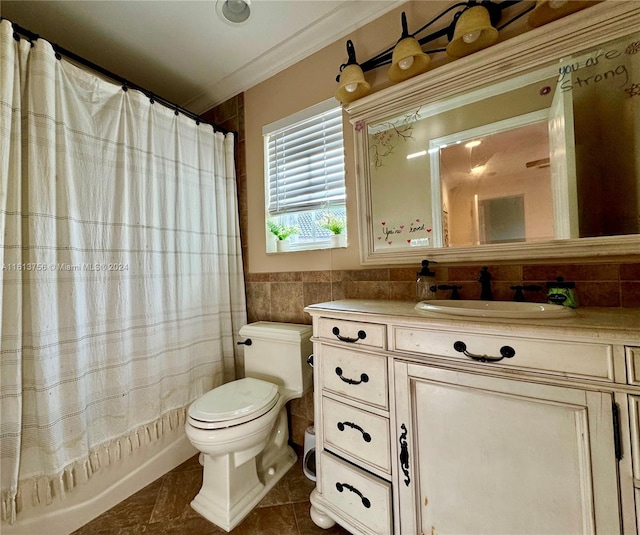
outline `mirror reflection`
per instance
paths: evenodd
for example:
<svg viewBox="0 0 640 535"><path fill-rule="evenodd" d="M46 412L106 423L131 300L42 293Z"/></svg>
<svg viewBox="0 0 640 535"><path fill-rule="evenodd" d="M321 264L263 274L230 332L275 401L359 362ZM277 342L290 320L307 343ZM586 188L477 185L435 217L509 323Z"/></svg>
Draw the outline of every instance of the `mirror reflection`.
<svg viewBox="0 0 640 535"><path fill-rule="evenodd" d="M447 101L408 110L401 115L367 125L367 142L371 222L374 251L385 251L528 242L546 242L557 239L640 234L640 34L634 34L495 86L481 88Z"/></svg>
<svg viewBox="0 0 640 535"><path fill-rule="evenodd" d="M512 127L500 132L497 125L488 125L495 133L456 136L450 145L435 139L438 150L435 154L433 169L438 169L442 196L443 232L443 245L448 246L462 246L546 240L554 239L554 220L549 151L549 137L546 119L531 123ZM540 113L528 116L531 121L540 118ZM438 182L437 172L433 178Z"/></svg>

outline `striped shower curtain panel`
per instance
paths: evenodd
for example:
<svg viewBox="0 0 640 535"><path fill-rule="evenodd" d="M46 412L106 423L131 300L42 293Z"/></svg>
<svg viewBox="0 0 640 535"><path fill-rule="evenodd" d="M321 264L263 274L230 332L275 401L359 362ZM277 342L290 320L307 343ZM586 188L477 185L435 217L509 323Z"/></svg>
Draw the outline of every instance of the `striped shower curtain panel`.
<svg viewBox="0 0 640 535"><path fill-rule="evenodd" d="M14 522L27 501L36 506L63 496L104 466L183 424L186 406L205 391L234 378L234 338L246 318L232 138L158 104L136 90L127 91L56 56L50 43L15 39L10 21L0 22L0 135L0 278L1 484L3 521Z"/></svg>

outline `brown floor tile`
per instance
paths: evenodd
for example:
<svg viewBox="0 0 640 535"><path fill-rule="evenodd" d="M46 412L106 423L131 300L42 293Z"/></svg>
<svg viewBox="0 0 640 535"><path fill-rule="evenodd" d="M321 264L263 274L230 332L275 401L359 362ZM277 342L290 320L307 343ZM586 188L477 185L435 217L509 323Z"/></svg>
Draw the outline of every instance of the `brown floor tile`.
<svg viewBox="0 0 640 535"><path fill-rule="evenodd" d="M120 534L120 528L132 528L138 525L143 525L148 523L155 505L157 496L163 482L164 476L142 489L94 520L77 530L73 535Z"/></svg>
<svg viewBox="0 0 640 535"><path fill-rule="evenodd" d="M195 470L202 471L202 466L199 461L199 454L197 454L192 457L175 468L170 472L175 472L191 470Z"/></svg>
<svg viewBox="0 0 640 535"><path fill-rule="evenodd" d="M296 464L286 475L281 482L287 487L288 497L290 503L307 502L312 491L315 487L315 483L306 477L303 472L301 459L300 458Z"/></svg>
<svg viewBox="0 0 640 535"><path fill-rule="evenodd" d="M247 517L247 518L231 531L232 535L299 535L292 503L274 506L254 509Z"/></svg>
<svg viewBox="0 0 640 535"><path fill-rule="evenodd" d="M289 495L285 481L286 474L269 492L256 507L270 507L278 505L289 504ZM292 467L291 471L295 467Z"/></svg>
<svg viewBox="0 0 640 535"><path fill-rule="evenodd" d="M168 522L174 519L180 519L186 516L187 511L191 509L189 504L200 490L202 483L202 472L195 470L184 470L186 471L172 472L165 475L163 479L163 483L157 494L157 498L149 521L150 523L163 522Z"/></svg>
<svg viewBox="0 0 640 535"><path fill-rule="evenodd" d="M190 507L190 502L199 490L202 483L202 469L197 454L140 491L76 531L74 535L222 535L226 532L205 519ZM298 461L242 523L231 531L233 535L348 535L347 531L337 525L327 531L314 525L309 515L309 496L315 484L303 475L300 450Z"/></svg>
<svg viewBox="0 0 640 535"><path fill-rule="evenodd" d="M154 523L147 525L142 533L146 535L222 535L228 533L197 514L188 518L178 519L174 519L170 521Z"/></svg>
<svg viewBox="0 0 640 535"><path fill-rule="evenodd" d="M350 535L350 532L337 524L331 528L326 530L319 527L314 524L309 514L310 506L310 502L300 502L293 505L299 532L299 535Z"/></svg>

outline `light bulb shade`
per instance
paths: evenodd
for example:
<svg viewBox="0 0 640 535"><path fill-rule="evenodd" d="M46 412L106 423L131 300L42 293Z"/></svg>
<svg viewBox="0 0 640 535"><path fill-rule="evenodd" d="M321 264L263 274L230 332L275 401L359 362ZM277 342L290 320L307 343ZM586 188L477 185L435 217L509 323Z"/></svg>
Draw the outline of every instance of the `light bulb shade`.
<svg viewBox="0 0 640 535"><path fill-rule="evenodd" d="M528 16L528 25L533 28L537 28L550 22L595 4L603 0L592 0L588 1L578 0L570 0L556 7L548 0L538 0L535 7Z"/></svg>
<svg viewBox="0 0 640 535"><path fill-rule="evenodd" d="M387 73L390 80L395 83L400 82L427 71L430 63L430 57L422 51L421 47L417 39L410 37L399 40L394 49L392 56L392 64ZM413 58L413 62L410 67L406 69L402 69L399 64L409 58Z"/></svg>
<svg viewBox="0 0 640 535"><path fill-rule="evenodd" d="M492 26L489 11L483 6L478 5L467 9L459 16L456 23L453 37L446 49L447 54L452 57L457 58L465 56L487 47L497 42L499 37L498 30ZM474 32L479 32L478 37L470 42L465 42L464 35L474 34Z"/></svg>
<svg viewBox="0 0 640 535"><path fill-rule="evenodd" d="M335 94L336 99L343 103L348 103L358 99L368 94L371 88L369 83L365 80L363 71L357 63L347 64L340 73L339 84ZM347 91L347 85L351 90L354 83L356 87L355 91Z"/></svg>

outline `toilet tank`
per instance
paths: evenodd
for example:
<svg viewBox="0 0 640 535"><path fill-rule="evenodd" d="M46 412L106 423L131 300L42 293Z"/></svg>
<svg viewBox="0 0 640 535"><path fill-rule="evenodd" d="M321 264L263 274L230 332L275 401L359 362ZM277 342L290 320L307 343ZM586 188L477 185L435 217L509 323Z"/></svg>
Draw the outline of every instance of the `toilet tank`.
<svg viewBox="0 0 640 535"><path fill-rule="evenodd" d="M262 379L302 394L312 388L312 370L307 361L313 350L311 341L312 327L308 325L273 322L255 322L241 327L239 334L245 340L250 339L252 344L244 346L245 376Z"/></svg>

